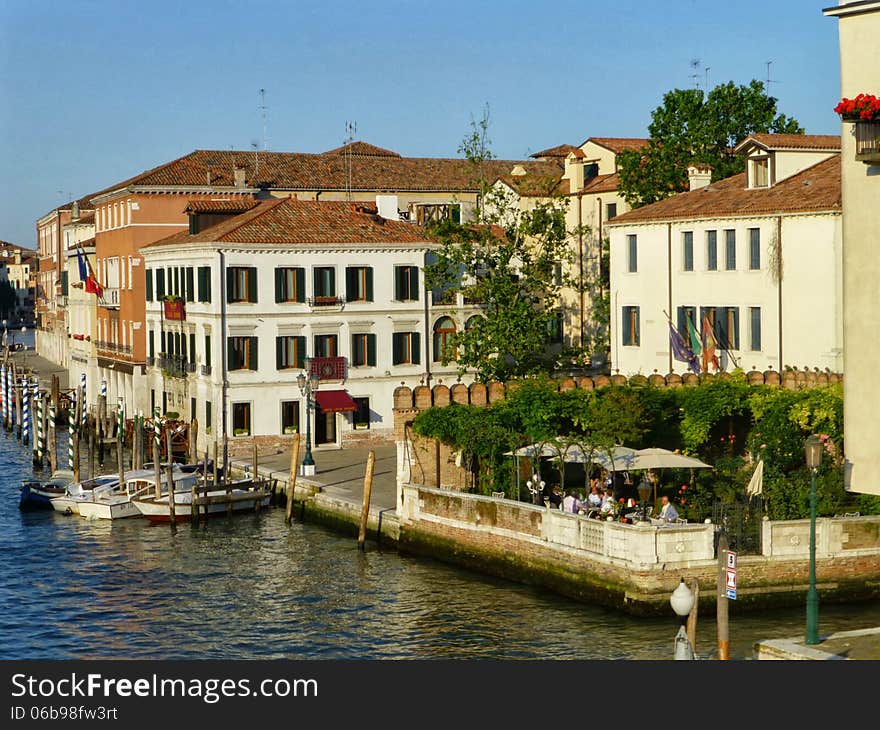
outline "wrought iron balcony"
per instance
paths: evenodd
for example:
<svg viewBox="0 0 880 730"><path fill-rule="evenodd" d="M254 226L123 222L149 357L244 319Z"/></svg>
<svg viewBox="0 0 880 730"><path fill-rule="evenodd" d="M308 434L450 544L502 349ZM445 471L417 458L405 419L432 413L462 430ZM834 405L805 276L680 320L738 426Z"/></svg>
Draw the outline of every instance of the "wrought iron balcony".
<svg viewBox="0 0 880 730"><path fill-rule="evenodd" d="M318 296L308 299L309 306L317 308L320 307L338 307L343 305L344 301L341 297L335 296Z"/></svg>

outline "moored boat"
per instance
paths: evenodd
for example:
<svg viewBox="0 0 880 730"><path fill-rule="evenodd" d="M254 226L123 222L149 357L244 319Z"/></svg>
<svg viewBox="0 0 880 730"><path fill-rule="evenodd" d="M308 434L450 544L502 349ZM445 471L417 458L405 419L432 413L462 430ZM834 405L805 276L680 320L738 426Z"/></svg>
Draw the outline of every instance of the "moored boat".
<svg viewBox="0 0 880 730"><path fill-rule="evenodd" d="M91 499L80 502L78 506L80 516L89 519L118 519L141 516L140 512L132 501L136 497L155 495L156 484L155 471L146 469L124 472L124 482L115 489L93 493ZM193 487L198 484L199 478L195 472L174 465L172 473L173 490L189 495ZM167 470L161 470L160 489L163 493L167 493L168 485Z"/></svg>
<svg viewBox="0 0 880 730"><path fill-rule="evenodd" d="M64 495L71 479L57 475L46 481L42 481L34 479L23 480L20 489L19 509L23 511L36 510L53 510L52 499Z"/></svg>
<svg viewBox="0 0 880 730"><path fill-rule="evenodd" d="M92 499L96 493L103 493L118 488L119 482L118 475L110 474L79 482L70 482L63 495L51 499L51 505L54 510L66 514L79 514L79 505Z"/></svg>
<svg viewBox="0 0 880 730"><path fill-rule="evenodd" d="M216 516L226 514L231 506L231 511L238 513L255 510L269 505L271 496L268 480L253 480L248 478L234 481L227 486L223 485L208 489L207 494L201 490L197 493L196 500L200 515L205 513ZM170 522L170 507L168 495L166 492L157 499L154 494L147 494L133 498L132 501L143 516L154 522ZM174 492L175 521L190 521L192 516L192 490Z"/></svg>

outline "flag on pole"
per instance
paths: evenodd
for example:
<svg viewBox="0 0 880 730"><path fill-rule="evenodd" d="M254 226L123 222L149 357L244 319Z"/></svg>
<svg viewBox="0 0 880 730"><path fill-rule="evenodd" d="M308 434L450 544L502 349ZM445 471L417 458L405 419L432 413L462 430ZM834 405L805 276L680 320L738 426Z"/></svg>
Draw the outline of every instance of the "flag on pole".
<svg viewBox="0 0 880 730"><path fill-rule="evenodd" d="M721 369L719 359L716 353L717 347L717 342L711 325L707 316L704 315L702 322L702 366L704 371L708 372L710 362L716 372Z"/></svg>
<svg viewBox="0 0 880 730"><path fill-rule="evenodd" d="M679 361L688 363L688 365L695 373L700 374L700 368L699 363L690 346L685 340L681 334L675 327L669 320L670 338L670 343L674 358Z"/></svg>
<svg viewBox="0 0 880 730"><path fill-rule="evenodd" d="M692 352L696 360L699 361L702 351L701 339L689 314L686 318L689 344ZM699 373L699 370L694 371Z"/></svg>
<svg viewBox="0 0 880 730"><path fill-rule="evenodd" d="M78 265L80 281L85 282L88 277L88 271L86 259L83 255L81 248L77 248L77 253Z"/></svg>

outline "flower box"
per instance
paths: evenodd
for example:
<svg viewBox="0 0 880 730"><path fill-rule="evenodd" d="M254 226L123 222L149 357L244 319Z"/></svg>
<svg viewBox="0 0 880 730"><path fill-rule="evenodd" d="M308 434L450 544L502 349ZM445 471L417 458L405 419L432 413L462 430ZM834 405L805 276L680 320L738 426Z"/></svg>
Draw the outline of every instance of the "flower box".
<svg viewBox="0 0 880 730"><path fill-rule="evenodd" d="M843 122L880 121L880 98L872 94L866 94L862 93L851 99L844 97L837 105L834 109L835 113L839 114Z"/></svg>

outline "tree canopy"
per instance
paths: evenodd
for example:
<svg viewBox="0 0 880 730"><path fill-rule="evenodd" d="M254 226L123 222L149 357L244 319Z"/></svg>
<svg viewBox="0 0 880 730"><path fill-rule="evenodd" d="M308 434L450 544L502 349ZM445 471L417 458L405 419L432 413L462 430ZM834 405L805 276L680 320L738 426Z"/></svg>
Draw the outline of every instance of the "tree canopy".
<svg viewBox="0 0 880 730"><path fill-rule="evenodd" d="M711 165L713 181L744 171L745 159L733 152L735 146L751 134L758 133L803 134L804 130L796 120L777 112L777 98L767 95L763 82L753 80L747 85L736 85L732 82L714 87L707 95L700 89L675 89L664 94L662 105L652 112L648 145L640 150L623 152L617 157L621 193L631 206L636 207L654 202L688 189L687 166L696 163Z"/></svg>

